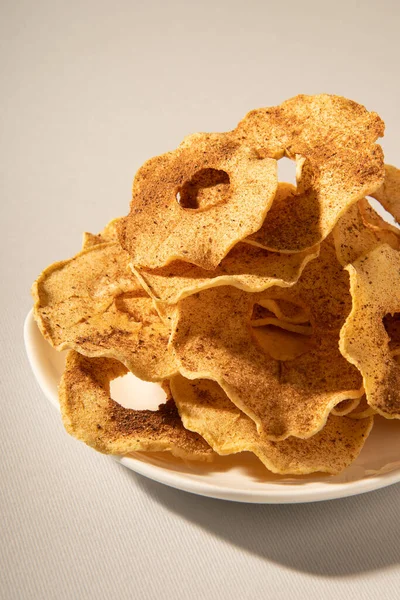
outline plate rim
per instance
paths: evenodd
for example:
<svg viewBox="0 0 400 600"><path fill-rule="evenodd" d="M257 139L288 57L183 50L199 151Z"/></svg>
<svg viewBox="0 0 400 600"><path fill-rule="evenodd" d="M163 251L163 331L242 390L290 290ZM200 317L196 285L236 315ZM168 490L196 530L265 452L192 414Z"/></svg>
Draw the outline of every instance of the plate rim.
<svg viewBox="0 0 400 600"><path fill-rule="evenodd" d="M261 504L293 504L332 500L356 495L378 490L393 484L400 482L400 467L392 471L386 472L347 483L318 483L319 489L307 487L313 483L307 483L303 489L297 483L294 489L288 484L282 489L273 489L274 483L266 482L267 489L263 491L249 490L240 490L233 488L217 486L208 482L199 482L194 480L182 473L171 471L160 466L151 464L135 456L124 456L118 457L112 456L114 460L123 466L147 478L176 489L196 495L235 502ZM33 317L33 309L30 309L24 321L24 343L30 367L39 386L46 398L59 410L58 399L54 395L48 382L45 368L35 350L36 345L33 332L34 328L39 329Z"/></svg>

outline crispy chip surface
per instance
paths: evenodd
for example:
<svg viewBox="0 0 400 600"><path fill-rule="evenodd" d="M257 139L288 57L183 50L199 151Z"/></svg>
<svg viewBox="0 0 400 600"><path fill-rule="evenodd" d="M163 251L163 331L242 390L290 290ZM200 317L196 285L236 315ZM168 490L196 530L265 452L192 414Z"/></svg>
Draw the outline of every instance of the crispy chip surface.
<svg viewBox="0 0 400 600"><path fill-rule="evenodd" d="M292 254L280 254L239 242L212 272L181 261L175 261L167 266L156 269L133 268L134 272L143 286L154 299L171 304L175 304L180 300L200 290L226 285L230 285L246 291L253 292L262 291L274 285L278 285L284 287L293 285L299 278L304 268L310 261L318 256L319 247L304 252Z"/></svg>
<svg viewBox="0 0 400 600"><path fill-rule="evenodd" d="M382 184L384 177L383 153L380 147L374 143L384 133L384 124L377 114L366 110L363 106L339 96L321 95L311 96L299 95L275 107L253 110L240 122L234 133L241 142L252 146L261 156L279 158L286 156L299 162L298 169L299 173L297 195L289 194L286 203L282 201L276 211L273 205L260 232L255 237L255 241L272 250L283 252L296 252L312 247L327 237L338 220L355 201L374 192Z"/></svg>
<svg viewBox="0 0 400 600"><path fill-rule="evenodd" d="M306 474L320 471L333 474L337 474L350 465L359 454L371 430L373 423L372 417L361 420L353 420L346 417L330 416L324 428L314 436L306 440L291 437L279 442L268 441L259 435L253 421L235 407L218 384L208 380L189 380L177 374L171 381L171 388L182 420L186 428L200 434L218 454L225 455L245 451L253 452L271 472L282 474Z"/></svg>
<svg viewBox="0 0 400 600"><path fill-rule="evenodd" d="M385 328L383 320L386 315L400 312L400 253L386 244L377 247L348 266L347 269L350 275L351 291L353 302L352 310L340 333L340 349L344 357L358 368L363 376L364 386L368 404L379 413L387 418L400 418L400 367L391 353L389 336Z"/></svg>
<svg viewBox="0 0 400 600"><path fill-rule="evenodd" d="M232 247L238 242L260 228L274 198L277 187L277 165L275 160L261 157L254 151L226 134L195 134L186 138L176 150L149 160L137 172L134 182L130 214L121 221L119 232L121 244L131 256L133 265L151 268L157 268L178 260L192 263L204 269L215 269Z"/></svg>
<svg viewBox="0 0 400 600"><path fill-rule="evenodd" d="M67 356L65 369L59 388L60 407L65 428L73 436L103 453L122 455L137 451L155 452L168 451L181 458L195 460L212 460L212 452L207 443L197 434L187 431L183 426L174 402L171 397L155 411L127 409L110 398L110 381L125 374L127 370L119 361L107 358L91 358L85 357L74 351L70 351Z"/></svg>
<svg viewBox="0 0 400 600"><path fill-rule="evenodd" d="M120 247L118 243L109 242L92 246L68 260L53 264L42 273L31 288L35 302L34 316L44 337L58 350L73 349L87 356L117 358L137 376L145 380L160 381L177 372L177 365L173 355L168 349L169 328L160 320L151 300L133 275L129 267L129 256Z"/></svg>

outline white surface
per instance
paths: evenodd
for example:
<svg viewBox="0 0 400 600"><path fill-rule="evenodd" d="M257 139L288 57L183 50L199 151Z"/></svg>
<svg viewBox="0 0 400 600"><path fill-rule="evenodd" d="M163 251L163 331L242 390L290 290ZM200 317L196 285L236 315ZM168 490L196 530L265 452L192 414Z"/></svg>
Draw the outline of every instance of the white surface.
<svg viewBox="0 0 400 600"><path fill-rule="evenodd" d="M1 81L0 110L1 260L0 431L0 596L2 600L50 599L65 600L241 599L397 599L400 580L400 485L345 500L294 506L249 506L202 498L159 485L135 474L70 438L32 377L23 347L22 324L31 304L28 286L46 264L73 254L80 245L82 230L99 230L110 218L127 212L133 174L145 159L175 146L187 132L230 129L251 107L273 104L295 94L325 91L347 95L380 113L388 125L384 145L388 162L399 163L400 115L399 46L400 4L395 1L280 2L150 1L40 0L36 2L3 0L0 7Z"/></svg>
<svg viewBox="0 0 400 600"><path fill-rule="evenodd" d="M318 474L302 477L278 476L268 472L254 455L247 453L215 458L213 464L181 461L168 453L139 453L117 459L124 466L151 479L181 490L208 497L247 503L280 504L311 502L346 497L382 488L400 481L400 427L398 422L376 417L374 428L357 460L341 474L334 477ZM58 408L58 387L64 367L64 353L58 353L43 339L30 310L24 323L24 336L27 355L34 374L45 395L53 405ZM111 382L111 397L128 408L147 408L155 410L166 397L159 385L144 382L130 374Z"/></svg>

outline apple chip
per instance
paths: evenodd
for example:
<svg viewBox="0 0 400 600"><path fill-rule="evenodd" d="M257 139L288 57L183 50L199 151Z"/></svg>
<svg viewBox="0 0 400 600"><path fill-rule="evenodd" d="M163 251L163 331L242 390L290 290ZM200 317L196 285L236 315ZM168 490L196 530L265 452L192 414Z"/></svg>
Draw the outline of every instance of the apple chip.
<svg viewBox="0 0 400 600"><path fill-rule="evenodd" d="M253 421L235 407L218 384L208 380L189 380L177 374L170 382L172 391L184 426L191 431L199 433L219 455L227 455L245 451L253 452L271 472L298 475L317 472L337 474L350 465L358 456L373 426L373 417L361 420L353 420L346 417L330 416L324 428L314 436L306 440L291 437L279 442L270 441L260 436Z"/></svg>
<svg viewBox="0 0 400 600"><path fill-rule="evenodd" d="M331 333L323 333L314 328L311 347L293 360L284 361L273 358L268 350L256 339L250 324L253 307L261 294L250 294L231 287L221 287L203 291L181 301L178 305L171 338L171 343L180 362L180 373L190 379L208 378L218 382L235 405L256 422L258 430L271 440L279 441L291 436L307 438L317 433L324 425L332 408L344 399L360 397L363 393L361 377L358 371L341 356L338 346L338 336ZM329 286L324 294L331 292Z"/></svg>
<svg viewBox="0 0 400 600"><path fill-rule="evenodd" d="M272 252L243 243L238 243L212 272L182 261L176 261L158 269L132 268L142 285L153 298L169 304L175 304L180 300L201 290L219 286L230 285L246 291L253 292L262 291L274 285L285 286L291 286L298 280L304 268L310 261L318 256L319 247L300 253L282 255L278 253Z"/></svg>
<svg viewBox="0 0 400 600"><path fill-rule="evenodd" d="M322 94L314 96L299 95L276 107L253 110L240 122L234 133L239 141L254 148L261 157L272 157L278 159L284 156L298 161L298 187L296 195L290 195L276 210L273 205L260 232L256 235L256 241L268 249L283 252L298 252L316 245L326 238L338 220L355 201L376 191L384 180L384 164L382 149L374 143L384 132L384 124L377 114L366 110L363 106L341 97Z"/></svg>
<svg viewBox="0 0 400 600"><path fill-rule="evenodd" d="M127 370L119 361L108 358L89 358L71 350L67 356L65 369L59 388L60 407L65 428L71 435L102 453L122 455L138 451L154 452L167 451L180 458L195 460L212 460L212 450L198 434L187 431L183 426L174 402L171 397L155 411L127 409L110 398L110 381L126 374Z"/></svg>
<svg viewBox="0 0 400 600"><path fill-rule="evenodd" d="M195 134L186 138L176 150L149 160L137 172L133 185L133 194L130 213L120 224L119 233L121 245L132 256L132 263L137 267L158 268L178 260L192 263L204 269L215 269L236 243L260 228L274 198L277 187L277 165L275 160L261 157L254 151L236 140L229 134Z"/></svg>
<svg viewBox="0 0 400 600"><path fill-rule="evenodd" d="M400 367L391 353L389 336L385 328L383 320L386 315L400 312L400 253L384 243L346 267L350 275L351 292L353 301L352 310L340 334L340 348L344 357L358 368L362 374L368 404L379 413L387 418L400 418Z"/></svg>
<svg viewBox="0 0 400 600"><path fill-rule="evenodd" d="M53 264L42 273L31 288L34 299L34 316L44 337L58 350L73 349L87 356L116 358L137 376L147 381L162 381L177 372L177 365L173 355L168 349L169 329L160 319L151 300L133 275L129 267L129 256L120 247L118 243L109 242L93 246L80 252L72 259Z"/></svg>

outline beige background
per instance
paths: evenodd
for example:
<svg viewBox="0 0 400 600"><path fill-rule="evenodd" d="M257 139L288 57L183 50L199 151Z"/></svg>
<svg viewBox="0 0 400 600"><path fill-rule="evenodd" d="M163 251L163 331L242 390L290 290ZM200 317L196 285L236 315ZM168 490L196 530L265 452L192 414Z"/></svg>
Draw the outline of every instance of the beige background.
<svg viewBox="0 0 400 600"><path fill-rule="evenodd" d="M396 486L358 498L304 506L243 506L191 496L142 479L66 436L58 415L43 397L28 368L22 344L22 321L30 306L29 285L45 265L73 254L79 246L83 229L99 230L110 218L127 212L133 173L146 158L172 148L189 132L230 129L250 108L274 104L298 93L331 92L346 95L379 112L388 125L384 145L388 162L400 163L399 1L291 1L274 3L262 0L185 2L74 0L2 1L0 6L1 242L0 451L0 597L6 599L167 599L340 598L396 598L400 582L400 486Z"/></svg>

